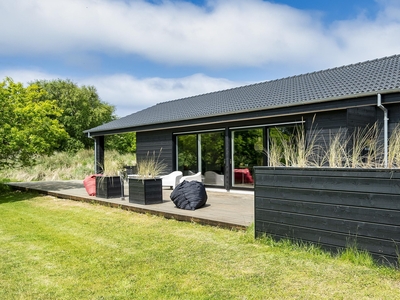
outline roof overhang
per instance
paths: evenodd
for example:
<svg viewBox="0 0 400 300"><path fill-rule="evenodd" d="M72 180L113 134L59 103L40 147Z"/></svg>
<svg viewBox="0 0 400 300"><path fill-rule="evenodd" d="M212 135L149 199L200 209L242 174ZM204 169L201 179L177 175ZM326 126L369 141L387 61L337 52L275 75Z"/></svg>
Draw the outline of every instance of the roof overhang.
<svg viewBox="0 0 400 300"><path fill-rule="evenodd" d="M177 120L166 123L155 123L136 126L130 126L107 130L88 130L84 132L90 137L119 134L131 132L139 132L163 130L171 129L170 130L189 127L218 124L232 122L239 122L249 120L261 119L310 113L316 113L326 111L338 110L351 108L376 105L376 96L379 94L383 95L382 104L400 103L400 89L395 89L391 90L384 90L358 94L349 96L335 97L306 101L300 103L277 106L273 106L262 109L241 111L234 112L227 114L222 114L196 118ZM387 97L392 95L395 97Z"/></svg>

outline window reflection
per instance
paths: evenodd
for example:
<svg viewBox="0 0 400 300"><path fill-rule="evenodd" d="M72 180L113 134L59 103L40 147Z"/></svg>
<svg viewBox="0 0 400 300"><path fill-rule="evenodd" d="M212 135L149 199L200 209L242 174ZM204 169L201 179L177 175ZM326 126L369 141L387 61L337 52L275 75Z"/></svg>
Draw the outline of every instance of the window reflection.
<svg viewBox="0 0 400 300"><path fill-rule="evenodd" d="M295 136L299 136L299 130L304 130L303 126L280 126L270 127L264 126L256 128L237 129L232 131L232 151L231 172L232 186L242 188L254 188L254 167L266 165L273 166L280 166L290 164L288 153L288 149L297 149ZM201 172L203 182L207 185L211 186L215 185L220 187L225 186L225 136L224 131L211 132L177 135L177 154L178 170L183 172L184 176L191 175Z"/></svg>
<svg viewBox="0 0 400 300"><path fill-rule="evenodd" d="M224 184L224 132L214 132L208 133L201 134L201 156L202 174L204 177L204 183L207 185L212 185L223 186Z"/></svg>
<svg viewBox="0 0 400 300"><path fill-rule="evenodd" d="M253 175L254 173L254 166L259 166L264 164L263 146L264 144L264 128L256 128L254 129L246 129L233 131L233 185L237 187L253 187L254 183Z"/></svg>
<svg viewBox="0 0 400 300"><path fill-rule="evenodd" d="M197 134L191 134L189 135L181 135L177 137L178 151L178 170L182 172L184 176L194 174L198 172L198 165Z"/></svg>
<svg viewBox="0 0 400 300"><path fill-rule="evenodd" d="M183 172L183 176L196 174L196 173L201 171L203 178L203 182L208 185L224 186L224 132L222 131L215 132L183 135L177 136L178 152L178 170Z"/></svg>

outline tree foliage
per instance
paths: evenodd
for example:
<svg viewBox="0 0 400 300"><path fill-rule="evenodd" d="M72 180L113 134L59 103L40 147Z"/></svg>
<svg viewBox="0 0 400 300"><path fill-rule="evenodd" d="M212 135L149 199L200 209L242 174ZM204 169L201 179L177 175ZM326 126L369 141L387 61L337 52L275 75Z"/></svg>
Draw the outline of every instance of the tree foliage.
<svg viewBox="0 0 400 300"><path fill-rule="evenodd" d="M57 118L64 126L70 138L60 146L60 151L75 151L84 148L89 148L93 146L93 141L85 136L83 131L106 123L116 119L114 112L115 108L100 99L94 86L78 86L70 80L64 80L58 79L49 81L45 80L35 81L30 85L37 85L43 88L47 92L42 100L55 100L58 106L63 111L61 116Z"/></svg>
<svg viewBox="0 0 400 300"><path fill-rule="evenodd" d="M136 151L136 133L134 132L129 132L129 133L107 136L105 140L105 146L106 150L115 150L119 152L120 154L135 153Z"/></svg>
<svg viewBox="0 0 400 300"><path fill-rule="evenodd" d="M55 101L50 100L45 90L36 84L32 84L26 88L20 83L15 83L11 78L7 78L0 83L0 168L11 166L26 165L32 163L36 155L47 154L51 153L67 140L68 135L58 120L62 114L62 110L58 107Z"/></svg>
<svg viewBox="0 0 400 300"><path fill-rule="evenodd" d="M55 151L76 151L80 149L93 147L93 140L84 135L84 130L98 126L116 119L113 106L101 101L94 86L78 86L69 80L65 80L37 81L31 83L25 88L22 83L16 83L10 78L6 78L0 85L0 168L7 166L25 165L34 162L35 156L46 154L50 155ZM122 153L136 152L136 137L134 133L127 134L112 136L107 139L106 148L112 150L117 150Z"/></svg>

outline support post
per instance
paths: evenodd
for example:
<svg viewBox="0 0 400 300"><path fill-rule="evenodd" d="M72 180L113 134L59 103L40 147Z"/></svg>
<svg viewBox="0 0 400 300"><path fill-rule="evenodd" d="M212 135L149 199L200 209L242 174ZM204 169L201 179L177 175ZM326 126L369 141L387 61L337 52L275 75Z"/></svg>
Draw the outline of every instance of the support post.
<svg viewBox="0 0 400 300"><path fill-rule="evenodd" d="M225 156L224 177L224 185L225 189L229 191L232 185L232 181L233 171L231 166L232 164L232 151L231 146L232 148L231 136L231 132L227 126L225 129Z"/></svg>
<svg viewBox="0 0 400 300"><path fill-rule="evenodd" d="M96 136L95 138L94 136L95 157L94 161L95 165L94 166L95 174L102 174L104 171L104 136Z"/></svg>

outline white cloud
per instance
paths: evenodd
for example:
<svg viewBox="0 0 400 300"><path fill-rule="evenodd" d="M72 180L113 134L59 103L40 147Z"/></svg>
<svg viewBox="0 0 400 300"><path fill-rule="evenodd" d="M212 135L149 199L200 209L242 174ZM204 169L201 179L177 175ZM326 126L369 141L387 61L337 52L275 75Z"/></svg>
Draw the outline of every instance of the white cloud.
<svg viewBox="0 0 400 300"><path fill-rule="evenodd" d="M304 11L262 0L209 0L204 8L182 1L159 1L155 4L140 0L1 0L0 6L0 56L5 61L8 55L14 57L23 56L36 57L36 55L63 58L65 64L91 68L101 68L101 62L90 53L109 54L115 57L122 53L134 54L152 61L172 65L197 65L205 67L237 66L258 67L272 66L277 70L317 70L400 53L400 4L398 0L377 0L381 8L375 18L368 18L361 13L356 19L335 22L329 25L324 25L316 12ZM198 74L182 78L151 78L139 79L129 74L113 74L79 79L69 78L80 84L94 85L103 100L116 106L118 115L122 116L160 102L233 87L244 83ZM48 79L67 78L62 74L51 74L43 69L12 69L4 70L0 69L0 79L10 75L16 81L28 82L37 79ZM278 77L269 75L273 79Z"/></svg>
<svg viewBox="0 0 400 300"><path fill-rule="evenodd" d="M20 82L25 84L26 85L30 82L37 80L50 80L60 78L58 77L54 77L54 75L44 72L35 70L17 69L0 69L0 81L3 81L6 77L10 77L15 82Z"/></svg>
<svg viewBox="0 0 400 300"><path fill-rule="evenodd" d="M361 19L338 23L330 28L324 28L317 14L261 0L209 0L206 7L199 7L184 1L161 1L158 5L140 0L123 1L106 0L3 0L0 3L0 21L7 29L0 32L0 54L15 54L20 53L62 55L80 51L97 51L111 54L120 53L136 54L153 61L176 65L237 66L258 66L270 63L280 63L318 66L332 62L347 61L342 57L358 55L360 61L371 53L383 53L373 41L367 41L368 34L361 36L357 34L372 32L374 38L379 37L379 47L388 49L385 53L391 51L400 52L397 42L393 42L394 34L400 35L399 28L400 19L393 9L399 7L396 1L380 0L382 11L376 20ZM364 53L364 45L371 45L371 49ZM380 30L385 32L379 36Z"/></svg>
<svg viewBox="0 0 400 300"><path fill-rule="evenodd" d="M369 19L361 14L357 19L335 22L331 28L331 35L340 49L338 52L343 56L336 55L335 60L339 60L343 63L349 63L388 56L396 54L400 54L400 41L398 37L400 36L400 2L391 0L380 0L379 2L382 8L375 19Z"/></svg>
<svg viewBox="0 0 400 300"><path fill-rule="evenodd" d="M247 84L244 82L234 82L226 79L209 77L202 74L195 74L191 76L180 78L152 78L138 79L129 75L123 74L117 74L117 75L89 78L82 81L82 84L89 85L93 85L97 87L98 93L103 100L109 103L117 106L117 115L121 117L162 102L201 94L231 88L237 86Z"/></svg>
<svg viewBox="0 0 400 300"><path fill-rule="evenodd" d="M220 78L214 78L201 74L195 74L191 76L180 78L150 78L138 79L130 75L124 74L117 74L113 75L92 77L77 80L69 78L74 82L80 86L85 85L90 85L96 87L99 97L104 101L116 107L116 114L120 117L124 116L162 102L230 88L246 84L246 82L235 82ZM22 70L0 70L0 79L3 80L6 76L11 78L16 82L21 82L26 85L35 80L39 80L68 79L63 76L38 71Z"/></svg>

